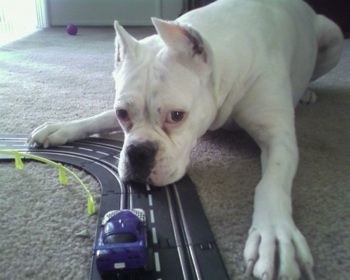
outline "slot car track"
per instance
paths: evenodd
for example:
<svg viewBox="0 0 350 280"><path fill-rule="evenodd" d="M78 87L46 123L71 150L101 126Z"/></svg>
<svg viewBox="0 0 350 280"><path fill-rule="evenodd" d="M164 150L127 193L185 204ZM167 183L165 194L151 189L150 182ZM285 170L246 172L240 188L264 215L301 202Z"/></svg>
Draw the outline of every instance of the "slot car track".
<svg viewBox="0 0 350 280"><path fill-rule="evenodd" d="M146 270L122 274L118 273L101 278L96 267L94 253L92 257L90 276L90 280L111 279L144 280L197 280L229 279L212 233L193 183L188 176L171 185L159 188L137 183L124 183L119 178L117 170L117 164L122 146L122 142L97 138L90 138L54 148L45 149L38 147L29 147L26 141L26 136L0 135L0 149L16 150L33 154L82 169L93 176L101 186L101 197L98 215L99 215L96 231L98 233L103 216L110 210L115 210L133 208L141 208L145 210L147 218L148 246L148 262ZM0 160L14 160L11 156L0 155ZM98 234L96 234L95 243L97 242Z"/></svg>

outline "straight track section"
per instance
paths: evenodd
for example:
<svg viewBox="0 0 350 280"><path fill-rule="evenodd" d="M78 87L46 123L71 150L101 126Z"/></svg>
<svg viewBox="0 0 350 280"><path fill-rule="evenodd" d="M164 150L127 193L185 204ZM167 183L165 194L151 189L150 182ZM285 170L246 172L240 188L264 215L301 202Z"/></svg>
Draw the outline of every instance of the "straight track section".
<svg viewBox="0 0 350 280"><path fill-rule="evenodd" d="M98 231L100 222L104 215L111 210L131 208L143 208L146 212L148 223L149 265L147 270L133 273L111 275L107 279L144 280L212 280L216 279L225 280L229 279L208 222L205 215L193 182L186 176L174 184L162 188L136 183L124 183L119 178L117 170L117 164L122 146L121 142L97 138L90 138L54 148L44 149L38 147L30 148L26 143L26 137L22 135L0 135L0 149L9 149L38 155L54 161L74 166L83 170L92 175L99 183L101 187L101 200L98 214L100 218L96 228ZM92 254L90 280L100 280L101 278L96 268L94 255ZM13 158L0 154L0 160L13 160Z"/></svg>

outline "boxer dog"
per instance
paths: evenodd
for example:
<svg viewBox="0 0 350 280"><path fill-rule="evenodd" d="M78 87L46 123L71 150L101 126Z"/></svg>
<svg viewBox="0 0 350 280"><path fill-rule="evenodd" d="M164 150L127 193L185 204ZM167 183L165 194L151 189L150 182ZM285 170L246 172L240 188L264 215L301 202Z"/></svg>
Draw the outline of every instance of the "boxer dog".
<svg viewBox="0 0 350 280"><path fill-rule="evenodd" d="M247 266L247 273L264 280L277 279L299 279L303 270L313 280L313 259L306 241L292 219L291 192L293 178L297 170L298 152L294 121L294 108L307 90L308 84L334 68L340 57L343 40L341 31L333 22L321 15L317 15L307 4L300 0L220 0L207 6L188 12L173 22L152 18L157 34L138 41L131 36L116 21L115 73L116 97L113 109L89 118L68 122L47 123L35 129L29 138L29 143L45 146L60 145L97 133L116 130L121 126L125 137L118 168L122 179L149 183L158 186L169 184L179 179L184 175L190 159L190 152L197 140L207 131L238 124L254 138L261 149L262 178L256 188L252 223L245 246L244 255Z"/></svg>

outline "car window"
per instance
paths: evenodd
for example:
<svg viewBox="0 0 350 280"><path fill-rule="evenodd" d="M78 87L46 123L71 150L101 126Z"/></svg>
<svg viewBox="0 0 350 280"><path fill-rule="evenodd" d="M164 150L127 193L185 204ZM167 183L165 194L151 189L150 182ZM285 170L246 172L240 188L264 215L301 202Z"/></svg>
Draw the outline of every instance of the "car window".
<svg viewBox="0 0 350 280"><path fill-rule="evenodd" d="M130 233L117 233L119 234L114 234L110 235L105 238L105 244L126 243L130 243L138 241L137 240L136 236L134 234Z"/></svg>
<svg viewBox="0 0 350 280"><path fill-rule="evenodd" d="M104 230L106 234L107 234L112 231L114 230L114 226L113 223L109 222L108 221L105 225Z"/></svg>

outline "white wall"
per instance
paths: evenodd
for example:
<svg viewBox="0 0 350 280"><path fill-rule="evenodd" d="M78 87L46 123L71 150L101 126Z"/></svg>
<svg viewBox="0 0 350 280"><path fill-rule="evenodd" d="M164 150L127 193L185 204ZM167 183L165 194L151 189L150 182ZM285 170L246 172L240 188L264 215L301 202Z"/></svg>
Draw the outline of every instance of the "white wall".
<svg viewBox="0 0 350 280"><path fill-rule="evenodd" d="M95 26L112 25L114 20L118 20L120 24L132 26L139 25L151 25L150 17L154 16L165 19L174 19L179 16L182 11L184 1L178 0L47 0L49 23L50 21L51 26L64 26L71 23L82 26Z"/></svg>

